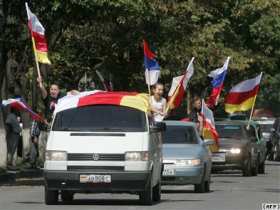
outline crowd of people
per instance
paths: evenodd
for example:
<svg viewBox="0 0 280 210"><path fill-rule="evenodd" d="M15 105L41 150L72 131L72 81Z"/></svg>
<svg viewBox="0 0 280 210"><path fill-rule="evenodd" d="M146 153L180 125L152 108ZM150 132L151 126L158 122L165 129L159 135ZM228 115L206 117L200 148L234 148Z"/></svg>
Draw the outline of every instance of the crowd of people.
<svg viewBox="0 0 280 210"><path fill-rule="evenodd" d="M53 113L55 109L55 105L57 104L59 99L65 96L60 90L59 84L51 84L48 91L47 90L41 77L37 78L38 86L40 90L42 99L44 104L44 122L32 121L30 129L30 139L31 143L30 152L23 158L25 162L29 162L29 167L34 168L38 167L39 147L39 138L43 149L43 154L47 141L47 132L51 122ZM8 148L8 167L12 168L16 166L16 153L18 146L21 141L22 135L22 125L19 112L11 107L5 122L7 129L7 136L6 136ZM153 118L155 122L160 122L169 117L169 112L166 98L164 98L164 85L161 83L157 83L152 86L152 92L150 98L150 111ZM192 105L193 109L189 116L188 115L188 120L196 123L199 131L203 130L202 129L202 118L200 114L201 108L201 98L197 96L193 98L193 103ZM70 91L69 94L78 94L78 91Z"/></svg>

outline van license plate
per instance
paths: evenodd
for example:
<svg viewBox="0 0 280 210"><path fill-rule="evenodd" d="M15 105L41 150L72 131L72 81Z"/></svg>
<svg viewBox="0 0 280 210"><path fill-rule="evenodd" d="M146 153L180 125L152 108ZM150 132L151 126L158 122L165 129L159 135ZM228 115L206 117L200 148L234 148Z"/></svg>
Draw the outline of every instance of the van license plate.
<svg viewBox="0 0 280 210"><path fill-rule="evenodd" d="M165 176L174 176L175 174L175 169L169 168L165 165L164 168L162 175Z"/></svg>
<svg viewBox="0 0 280 210"><path fill-rule="evenodd" d="M111 175L80 175L80 183L111 183Z"/></svg>

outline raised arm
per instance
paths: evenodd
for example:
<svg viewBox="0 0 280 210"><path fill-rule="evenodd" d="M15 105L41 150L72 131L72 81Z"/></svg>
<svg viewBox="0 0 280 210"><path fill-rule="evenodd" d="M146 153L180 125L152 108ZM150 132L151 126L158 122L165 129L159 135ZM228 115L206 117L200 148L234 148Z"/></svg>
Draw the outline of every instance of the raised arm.
<svg viewBox="0 0 280 210"><path fill-rule="evenodd" d="M48 94L46 89L45 88L43 84L42 78L40 77L37 78L38 85L41 91L42 97L44 99L46 99Z"/></svg>

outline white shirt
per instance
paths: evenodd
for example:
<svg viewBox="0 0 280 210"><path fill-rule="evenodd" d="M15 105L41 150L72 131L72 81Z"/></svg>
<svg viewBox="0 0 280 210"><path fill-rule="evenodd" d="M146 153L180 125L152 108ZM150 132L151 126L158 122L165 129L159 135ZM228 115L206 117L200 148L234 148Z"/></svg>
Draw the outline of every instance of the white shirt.
<svg viewBox="0 0 280 210"><path fill-rule="evenodd" d="M154 97L155 96L151 96L150 103L151 103L151 107L155 110L160 111L158 112L163 112L163 113L165 112L164 108L166 107L166 99L162 97L158 102ZM159 122L163 121L164 117L165 116L158 113L153 112L154 121Z"/></svg>

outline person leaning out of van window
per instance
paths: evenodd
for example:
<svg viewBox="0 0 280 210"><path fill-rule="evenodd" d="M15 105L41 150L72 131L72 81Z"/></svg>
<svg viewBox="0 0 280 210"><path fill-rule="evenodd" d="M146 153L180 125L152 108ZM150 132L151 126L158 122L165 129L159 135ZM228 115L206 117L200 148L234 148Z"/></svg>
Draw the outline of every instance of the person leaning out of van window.
<svg viewBox="0 0 280 210"><path fill-rule="evenodd" d="M159 83L157 83L153 86L152 91L152 95L150 99L151 111L155 122L161 122L165 118L167 114L166 109L166 100L163 96L164 91L164 87L163 84Z"/></svg>

